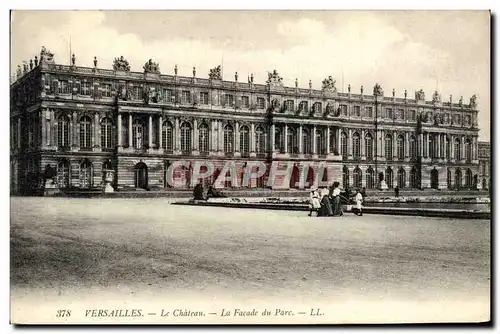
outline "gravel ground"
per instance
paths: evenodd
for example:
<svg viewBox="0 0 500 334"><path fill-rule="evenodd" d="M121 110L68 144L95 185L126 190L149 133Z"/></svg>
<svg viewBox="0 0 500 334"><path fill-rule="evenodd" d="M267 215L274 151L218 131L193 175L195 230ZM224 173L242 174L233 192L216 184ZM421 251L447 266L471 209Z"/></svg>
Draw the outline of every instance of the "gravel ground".
<svg viewBox="0 0 500 334"><path fill-rule="evenodd" d="M489 321L490 285L490 221L366 215L361 218L350 214L344 217L312 218L301 212L266 211L202 207L198 208L169 205L166 199L109 199L11 198L11 286L12 318L17 322L52 322L57 309L68 308L75 310L109 306L116 308L147 303L150 310L168 309L177 307L185 309L202 308L207 312L221 313L222 308L246 307L251 308L293 308L294 317L244 317L162 318L158 315L136 321L168 323L189 322L218 323L237 322L301 323L471 321ZM323 316L297 316L298 312L321 306ZM98 321L83 317L83 311L74 311L73 321ZM107 318L107 322L119 321Z"/></svg>

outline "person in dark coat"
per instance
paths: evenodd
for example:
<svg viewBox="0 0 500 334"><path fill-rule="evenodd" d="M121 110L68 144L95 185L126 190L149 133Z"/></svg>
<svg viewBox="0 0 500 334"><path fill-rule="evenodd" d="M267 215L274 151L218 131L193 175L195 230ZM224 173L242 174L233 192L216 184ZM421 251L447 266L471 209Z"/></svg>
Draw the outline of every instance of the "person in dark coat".
<svg viewBox="0 0 500 334"><path fill-rule="evenodd" d="M321 199L321 203L320 216L333 216L333 211L330 202L329 194L329 190L327 188L323 188L325 189L322 189L320 195Z"/></svg>
<svg viewBox="0 0 500 334"><path fill-rule="evenodd" d="M341 192L339 186L339 182L335 182L334 185L334 189L332 193L334 205L333 206L333 215L336 216L342 216L343 214L343 212L341 204Z"/></svg>
<svg viewBox="0 0 500 334"><path fill-rule="evenodd" d="M195 187L193 191L193 194L194 200L202 200L206 199L204 197L203 191L204 193L203 186L201 183L198 183Z"/></svg>

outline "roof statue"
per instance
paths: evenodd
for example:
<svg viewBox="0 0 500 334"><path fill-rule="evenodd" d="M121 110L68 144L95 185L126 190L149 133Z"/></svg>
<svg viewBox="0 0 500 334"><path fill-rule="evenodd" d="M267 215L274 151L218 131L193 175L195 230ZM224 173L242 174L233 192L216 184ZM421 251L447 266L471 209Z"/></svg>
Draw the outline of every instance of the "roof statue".
<svg viewBox="0 0 500 334"><path fill-rule="evenodd" d="M469 105L471 109L476 109L477 105L476 100L477 98L475 94L470 98L470 105Z"/></svg>
<svg viewBox="0 0 500 334"><path fill-rule="evenodd" d="M16 73L18 78L22 76L22 70L20 65L17 65L17 69Z"/></svg>
<svg viewBox="0 0 500 334"><path fill-rule="evenodd" d="M274 69L272 73L268 73L268 80L265 82L268 84L274 83L278 84L282 84L282 82L283 78L279 76L279 75L276 69Z"/></svg>
<svg viewBox="0 0 500 334"><path fill-rule="evenodd" d="M381 88L380 84L376 83L373 88L373 95L376 96L383 96L384 94L382 87Z"/></svg>
<svg viewBox="0 0 500 334"><path fill-rule="evenodd" d="M417 100L421 100L425 101L425 91L424 93L423 89L421 89L415 92L415 99Z"/></svg>
<svg viewBox="0 0 500 334"><path fill-rule="evenodd" d="M334 92L334 93L337 92L337 88L335 86L336 80L333 79L332 76L328 76L330 77L324 79L322 82L322 89L323 91Z"/></svg>
<svg viewBox="0 0 500 334"><path fill-rule="evenodd" d="M42 47L40 54L40 62L50 63L54 63L54 54L52 53L43 46Z"/></svg>
<svg viewBox="0 0 500 334"><path fill-rule="evenodd" d="M211 69L210 68L209 75L208 75L210 80L222 80L221 70L221 66L219 64L218 66Z"/></svg>
<svg viewBox="0 0 500 334"><path fill-rule="evenodd" d="M459 105L462 106L463 102L463 96L461 96L459 100Z"/></svg>
<svg viewBox="0 0 500 334"><path fill-rule="evenodd" d="M148 59L150 60L143 65L144 73L151 73L160 74L160 70L159 63L155 62L152 61L152 59Z"/></svg>
<svg viewBox="0 0 500 334"><path fill-rule="evenodd" d="M438 103L441 102L441 98L440 94L436 91L433 93L432 100L434 103Z"/></svg>
<svg viewBox="0 0 500 334"><path fill-rule="evenodd" d="M115 58L113 62L113 69L116 71L124 71L129 72L130 70L130 66L128 61L122 56L118 57L120 58Z"/></svg>

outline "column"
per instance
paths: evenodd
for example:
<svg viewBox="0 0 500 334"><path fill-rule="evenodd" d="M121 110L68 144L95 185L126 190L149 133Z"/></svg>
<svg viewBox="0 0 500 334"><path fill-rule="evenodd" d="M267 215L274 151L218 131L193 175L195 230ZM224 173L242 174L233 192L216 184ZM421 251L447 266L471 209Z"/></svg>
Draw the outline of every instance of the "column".
<svg viewBox="0 0 500 334"><path fill-rule="evenodd" d="M239 123L237 120L235 123L235 142L235 146L234 151L236 152L240 152L240 140Z"/></svg>
<svg viewBox="0 0 500 334"><path fill-rule="evenodd" d="M423 143L424 145L423 137L423 133L420 133L418 137L418 155L419 157L423 157Z"/></svg>
<svg viewBox="0 0 500 334"><path fill-rule="evenodd" d="M429 156L429 133L427 132L425 133L424 134L424 155L427 159Z"/></svg>
<svg viewBox="0 0 500 334"><path fill-rule="evenodd" d="M101 129L99 125L99 116L97 112L94 116L95 120L94 121L94 134L95 140L92 146L95 147L100 147L100 131Z"/></svg>
<svg viewBox="0 0 500 334"><path fill-rule="evenodd" d="M302 131L302 124L299 125L298 137L297 140L298 138L299 148L299 154L303 154L303 148Z"/></svg>
<svg viewBox="0 0 500 334"><path fill-rule="evenodd" d="M380 130L380 145L379 143L380 151L380 155L381 157L385 157L385 132L384 130Z"/></svg>
<svg viewBox="0 0 500 334"><path fill-rule="evenodd" d="M21 147L21 117L18 117L17 122L17 144L19 150Z"/></svg>
<svg viewBox="0 0 500 334"><path fill-rule="evenodd" d="M330 150L330 132L331 130L329 126L327 126L326 137L326 154L330 154L331 153Z"/></svg>
<svg viewBox="0 0 500 334"><path fill-rule="evenodd" d="M132 140L132 115L133 114L129 113L129 117L128 132L128 137L129 147L132 148L133 141Z"/></svg>
<svg viewBox="0 0 500 334"><path fill-rule="evenodd" d="M461 160L465 160L465 136L461 136Z"/></svg>
<svg viewBox="0 0 500 334"><path fill-rule="evenodd" d="M271 124L270 143L270 147L271 153L275 152L276 148L275 137L275 124L273 123Z"/></svg>
<svg viewBox="0 0 500 334"><path fill-rule="evenodd" d="M352 147L352 129L348 129L347 147L347 154L350 158L351 157L353 156Z"/></svg>
<svg viewBox="0 0 500 334"><path fill-rule="evenodd" d="M284 126L284 153L289 153L288 150L288 127L286 123Z"/></svg>
<svg viewBox="0 0 500 334"><path fill-rule="evenodd" d="M117 145L118 147L122 147L122 116L119 112L118 114L118 126L117 124L118 130L117 128L118 134L118 141Z"/></svg>
<svg viewBox="0 0 500 334"><path fill-rule="evenodd" d="M397 141L398 143L397 136L397 132L395 131L393 131L392 135L393 139L392 141L393 147L392 145L393 151L393 155L392 153L393 159L394 160L398 159L397 158ZM395 172L397 175L396 171Z"/></svg>
<svg viewBox="0 0 500 334"><path fill-rule="evenodd" d="M473 137L473 152L472 157L473 155L473 160L477 160L477 145L478 147L477 141L477 137Z"/></svg>
<svg viewBox="0 0 500 334"><path fill-rule="evenodd" d="M250 152L255 152L255 124L253 123L251 123L250 134Z"/></svg>
<svg viewBox="0 0 500 334"><path fill-rule="evenodd" d="M440 158L441 158L441 151L442 153L441 146L441 140L442 136L441 134L437 134L437 157Z"/></svg>
<svg viewBox="0 0 500 334"><path fill-rule="evenodd" d="M193 150L198 151L199 149L199 137L198 122L196 118L193 121L193 140L192 147L193 145Z"/></svg>
<svg viewBox="0 0 500 334"><path fill-rule="evenodd" d="M52 120L52 113L51 111L47 109L46 112L48 117L44 117L43 121L46 125L46 144L47 146L51 146L51 138L52 132L51 134Z"/></svg>
<svg viewBox="0 0 500 334"><path fill-rule="evenodd" d="M455 159L454 140L455 139L453 135L450 135L450 159Z"/></svg>
<svg viewBox="0 0 500 334"><path fill-rule="evenodd" d="M162 131L162 127L163 121L162 116L159 116L158 123L158 148L163 148L162 145L163 138L162 137L163 135Z"/></svg>
<svg viewBox="0 0 500 334"><path fill-rule="evenodd" d="M150 148L155 148L155 144L153 142L153 128L152 119L152 115L149 115L148 130L148 144Z"/></svg>
<svg viewBox="0 0 500 334"><path fill-rule="evenodd" d="M362 158L365 159L366 155L365 149L366 151L365 144L365 139L364 141L365 135L365 130L363 129L361 129L360 144L360 148L361 152L360 153Z"/></svg>
<svg viewBox="0 0 500 334"><path fill-rule="evenodd" d="M338 126L335 131L336 131L336 141L335 146L337 151L340 156L341 153L341 146L340 148L341 142L341 130Z"/></svg>
<svg viewBox="0 0 500 334"><path fill-rule="evenodd" d="M41 136L38 137L41 139L40 144L41 146L45 146L45 144L47 140L45 139L46 135L46 127L45 114L45 110L43 109L41 109L40 114L40 118L39 116L41 128ZM11 145L9 146L13 147L13 139L11 136ZM12 122L11 124L11 134L12 132Z"/></svg>
<svg viewBox="0 0 500 334"><path fill-rule="evenodd" d="M223 152L224 150L223 130L223 127L222 120L219 120L218 123L218 135L219 151Z"/></svg>
<svg viewBox="0 0 500 334"><path fill-rule="evenodd" d="M78 136L79 134L78 128L77 113L75 110L73 113L73 115L70 121L70 128L72 133L70 135L71 140L70 141L69 145L72 146L79 146Z"/></svg>
<svg viewBox="0 0 500 334"><path fill-rule="evenodd" d="M180 122L178 117L176 117L175 120L175 125L174 140L175 144L173 149L176 150L181 150L181 143L180 126Z"/></svg>
<svg viewBox="0 0 500 334"><path fill-rule="evenodd" d="M405 158L409 158L409 145L410 147L409 138L409 133L407 132L405 132L405 143L404 152ZM409 175L408 173L407 175Z"/></svg>
<svg viewBox="0 0 500 334"><path fill-rule="evenodd" d="M316 146L317 147L316 130L316 125L313 125L312 134L312 153L314 154L318 154L317 150Z"/></svg>

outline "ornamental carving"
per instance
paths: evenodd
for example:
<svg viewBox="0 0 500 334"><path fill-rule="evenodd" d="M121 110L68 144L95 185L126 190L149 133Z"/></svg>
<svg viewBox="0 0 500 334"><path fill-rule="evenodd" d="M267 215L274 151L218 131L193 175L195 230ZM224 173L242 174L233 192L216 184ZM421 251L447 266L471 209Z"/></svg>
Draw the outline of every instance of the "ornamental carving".
<svg viewBox="0 0 500 334"><path fill-rule="evenodd" d="M40 63L54 63L54 54L45 48L43 45L40 54Z"/></svg>
<svg viewBox="0 0 500 334"><path fill-rule="evenodd" d="M283 85L282 81L283 79L278 73L276 69L274 69L272 73L268 73L268 79L266 82L266 84L276 84Z"/></svg>
<svg viewBox="0 0 500 334"><path fill-rule="evenodd" d="M476 109L477 105L476 100L477 98L475 94L470 98L470 103L469 105L471 109Z"/></svg>
<svg viewBox="0 0 500 334"><path fill-rule="evenodd" d="M211 69L210 68L209 75L208 75L210 80L222 80L221 70L221 66L219 64L218 66Z"/></svg>
<svg viewBox="0 0 500 334"><path fill-rule="evenodd" d="M327 117L329 115L338 116L334 106L332 103L327 103L326 107L325 108L324 116Z"/></svg>
<svg viewBox="0 0 500 334"><path fill-rule="evenodd" d="M113 62L113 69L116 71L124 71L129 72L130 70L130 66L128 61L122 56L118 57L120 58L115 58Z"/></svg>
<svg viewBox="0 0 500 334"><path fill-rule="evenodd" d="M376 83L373 88L373 95L376 96L383 96L384 94L382 87L381 88L380 84Z"/></svg>
<svg viewBox="0 0 500 334"><path fill-rule="evenodd" d="M330 77L324 79L322 82L322 91L335 93L337 92L337 88L335 86L336 80L333 79L332 76L328 76Z"/></svg>
<svg viewBox="0 0 500 334"><path fill-rule="evenodd" d="M159 63L155 62L152 61L152 59L148 59L150 60L144 64L143 68L145 73L151 73L160 74L160 70Z"/></svg>
<svg viewBox="0 0 500 334"><path fill-rule="evenodd" d="M273 99L271 102L270 107L270 111L273 112L279 112L280 110L280 103L278 99Z"/></svg>
<svg viewBox="0 0 500 334"><path fill-rule="evenodd" d="M423 90L424 89L421 89L415 92L415 98L416 100L425 101L425 94Z"/></svg>
<svg viewBox="0 0 500 334"><path fill-rule="evenodd" d="M432 102L435 103L440 103L441 101L441 97L440 95L436 90L433 94L432 98Z"/></svg>

